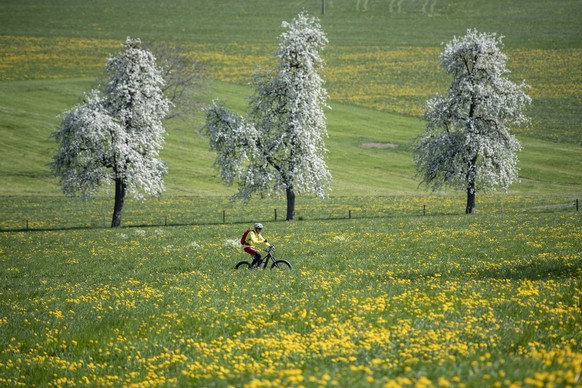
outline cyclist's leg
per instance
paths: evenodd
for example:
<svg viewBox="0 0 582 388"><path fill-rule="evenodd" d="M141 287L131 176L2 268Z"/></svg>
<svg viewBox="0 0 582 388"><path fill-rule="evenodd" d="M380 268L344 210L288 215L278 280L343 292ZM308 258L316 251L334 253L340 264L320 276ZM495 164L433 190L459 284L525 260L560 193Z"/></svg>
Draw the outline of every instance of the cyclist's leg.
<svg viewBox="0 0 582 388"><path fill-rule="evenodd" d="M264 269L266 266L268 262L268 258L267 256L264 260L261 256L259 259L258 267L262 269Z"/></svg>
<svg viewBox="0 0 582 388"><path fill-rule="evenodd" d="M261 254L257 252L253 257L252 267L253 266L257 266L257 267L261 266L262 261L261 258L262 258Z"/></svg>
<svg viewBox="0 0 582 388"><path fill-rule="evenodd" d="M251 247L248 247L243 250L253 257L253 262L252 260L251 267L258 266L261 260L261 256L260 254L255 248Z"/></svg>

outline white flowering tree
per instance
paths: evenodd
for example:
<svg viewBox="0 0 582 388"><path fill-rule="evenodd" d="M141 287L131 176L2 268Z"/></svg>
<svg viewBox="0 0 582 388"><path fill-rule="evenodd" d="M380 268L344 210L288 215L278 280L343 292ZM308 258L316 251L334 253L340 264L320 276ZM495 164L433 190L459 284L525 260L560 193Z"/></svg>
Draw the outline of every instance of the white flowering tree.
<svg viewBox="0 0 582 388"><path fill-rule="evenodd" d="M53 172L60 177L64 194L89 196L97 192L100 187L113 183L115 187L115 198L112 227L120 227L123 204L127 193L140 199L147 195L159 195L164 189L163 178L167 172L166 164L158 158L163 145L165 131L162 122L169 110L171 104L164 95L161 88L164 83L154 57L149 51L142 49L140 40L128 38L120 55L108 59L106 67L108 82L101 90L92 90L86 97L84 101L65 113L59 128L53 134L59 144L59 148L52 165Z"/></svg>
<svg viewBox="0 0 582 388"><path fill-rule="evenodd" d="M279 65L275 72L254 76L253 83L256 91L250 100L247 118L228 111L215 101L208 110L206 117L206 130L210 137L210 147L217 152L216 165L220 171L223 181L230 185L238 181L239 189L236 198L249 199L255 192L266 195L285 191L287 200L287 221L295 218L295 198L297 194L313 194L320 197L325 197L331 181L331 175L324 160L326 152L324 141L327 134L324 110L327 96L320 73L324 63L319 54L328 41L317 19L302 12L291 23L283 22L282 26L287 30L281 34L278 53Z"/></svg>
<svg viewBox="0 0 582 388"><path fill-rule="evenodd" d="M454 77L446 96L436 95L427 102L425 114L426 127L424 132L417 140L415 150L416 168L422 178L421 183L435 190L440 189L443 185L467 191L466 214L474 212L476 191L483 189L507 188L518 178L517 153L522 146L510 131L510 125L520 126L529 121L524 111L532 99L522 90L528 86L523 82L517 86L507 78L506 57L502 52L502 38L490 33L479 33L475 30L468 30L464 37L456 37L446 45L440 56L442 66Z"/></svg>

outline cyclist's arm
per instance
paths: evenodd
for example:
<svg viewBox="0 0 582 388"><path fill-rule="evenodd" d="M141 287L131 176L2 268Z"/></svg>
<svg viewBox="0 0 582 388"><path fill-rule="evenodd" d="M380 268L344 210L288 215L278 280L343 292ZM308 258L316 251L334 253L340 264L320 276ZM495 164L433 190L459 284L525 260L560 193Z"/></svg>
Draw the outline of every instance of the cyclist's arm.
<svg viewBox="0 0 582 388"><path fill-rule="evenodd" d="M266 240L263 236L260 236L261 241L260 242L265 244L268 248L269 247L272 245L268 242L267 238Z"/></svg>
<svg viewBox="0 0 582 388"><path fill-rule="evenodd" d="M272 246L269 244L267 239L266 239L261 235L257 235L257 242L259 243L263 243L268 247Z"/></svg>
<svg viewBox="0 0 582 388"><path fill-rule="evenodd" d="M251 231L248 235L247 240L250 244L251 246L255 246L259 244L264 243L267 247L271 246L265 238L261 235L259 235L253 231Z"/></svg>

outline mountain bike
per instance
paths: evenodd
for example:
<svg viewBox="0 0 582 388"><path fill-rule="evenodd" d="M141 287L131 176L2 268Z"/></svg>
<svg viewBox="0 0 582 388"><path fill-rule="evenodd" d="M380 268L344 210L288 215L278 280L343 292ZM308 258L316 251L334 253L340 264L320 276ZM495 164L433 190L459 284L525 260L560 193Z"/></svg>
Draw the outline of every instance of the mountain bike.
<svg viewBox="0 0 582 388"><path fill-rule="evenodd" d="M269 261L273 262L272 263L270 269L288 270L292 270L292 266L287 260L281 259L276 259L273 254L274 250L275 250L274 246L270 246L266 251L266 255L262 259L265 268L269 265ZM236 264L235 269L243 268L244 269L255 269L259 266L252 266L252 261L241 261Z"/></svg>

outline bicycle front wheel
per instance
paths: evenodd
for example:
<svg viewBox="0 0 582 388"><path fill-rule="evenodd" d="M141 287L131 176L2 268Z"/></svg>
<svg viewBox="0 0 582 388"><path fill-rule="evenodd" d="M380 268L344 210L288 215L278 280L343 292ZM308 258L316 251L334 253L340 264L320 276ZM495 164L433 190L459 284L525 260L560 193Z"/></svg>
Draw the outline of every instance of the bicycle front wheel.
<svg viewBox="0 0 582 388"><path fill-rule="evenodd" d="M280 260L276 260L271 266L271 269L287 270L291 270L292 269L292 265L287 261L282 259L278 259Z"/></svg>
<svg viewBox="0 0 582 388"><path fill-rule="evenodd" d="M250 269L251 267L251 263L247 261L241 261L236 264L235 269Z"/></svg>

